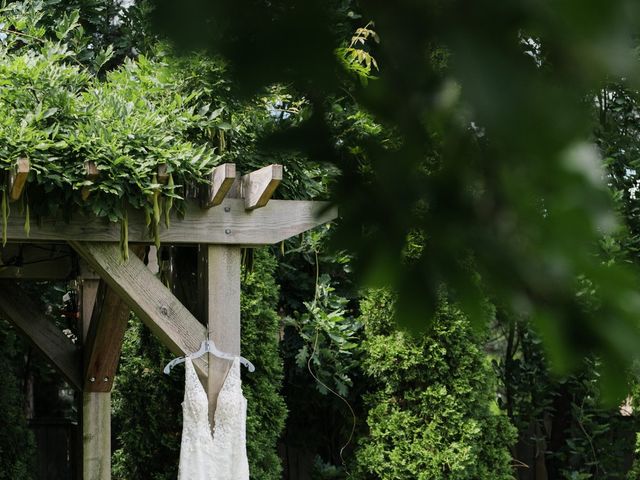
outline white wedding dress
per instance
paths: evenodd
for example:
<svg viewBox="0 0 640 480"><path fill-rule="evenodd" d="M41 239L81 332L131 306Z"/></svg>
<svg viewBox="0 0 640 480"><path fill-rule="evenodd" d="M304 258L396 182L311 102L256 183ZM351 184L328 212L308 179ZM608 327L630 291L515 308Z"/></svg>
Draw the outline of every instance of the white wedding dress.
<svg viewBox="0 0 640 480"><path fill-rule="evenodd" d="M212 435L208 419L208 400L204 389L197 376L191 359L187 357L185 363L185 391L183 404L183 425L178 480L249 480L249 469L246 451L246 400L242 394L239 359L235 359L228 373L218 397L214 420L215 427Z"/></svg>

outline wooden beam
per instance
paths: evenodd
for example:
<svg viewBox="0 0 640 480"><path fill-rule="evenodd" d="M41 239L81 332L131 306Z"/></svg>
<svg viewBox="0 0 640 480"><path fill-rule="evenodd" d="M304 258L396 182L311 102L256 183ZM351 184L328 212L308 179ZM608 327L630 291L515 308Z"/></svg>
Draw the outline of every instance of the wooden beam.
<svg viewBox="0 0 640 480"><path fill-rule="evenodd" d="M161 227L160 239L163 244L231 244L244 246L274 244L337 218L337 209L324 202L281 200L271 200L265 207L252 211L245 211L244 200L226 198L218 208L204 209L193 203L187 203L184 218L174 220L170 228ZM92 216L86 216L76 213L69 222L54 218L42 218L39 224L32 224L30 235L26 235L23 228L24 219L23 215L13 214L9 216L7 228L8 241L57 242L79 239L92 242L120 242L120 225ZM149 237L143 213L138 211L131 211L129 215L129 241L135 243L153 243L153 239Z"/></svg>
<svg viewBox="0 0 640 480"><path fill-rule="evenodd" d="M208 337L215 342L217 348L224 352L239 355L240 351L240 304L241 272L241 247L211 245L207 247L206 258L206 270L207 286L206 307L208 315ZM209 355L208 380L207 393L208 393L210 423L213 427L213 422L218 395L231 365L229 361Z"/></svg>
<svg viewBox="0 0 640 480"><path fill-rule="evenodd" d="M84 161L85 177L87 181L95 182L99 176L99 171L95 162L93 161ZM88 186L84 186L81 191L81 197L83 201L86 201L90 195L91 190Z"/></svg>
<svg viewBox="0 0 640 480"><path fill-rule="evenodd" d="M71 386L79 390L82 390L81 356L79 350L66 335L61 332L45 315L36 308L39 302L28 294L13 281L3 279L0 283L0 313L28 338L62 374Z"/></svg>
<svg viewBox="0 0 640 480"><path fill-rule="evenodd" d="M9 183L10 201L14 202L21 197L30 169L30 162L28 158L22 157L17 160L16 165L10 170L9 177Z"/></svg>
<svg viewBox="0 0 640 480"><path fill-rule="evenodd" d="M98 293L90 323L86 341L84 345L84 379L85 391L94 392L107 392L111 391L119 360L122 346L130 312L128 305L110 288L104 282L100 282Z"/></svg>
<svg viewBox="0 0 640 480"><path fill-rule="evenodd" d="M176 355L182 355L196 351L200 348L202 341L206 339L206 329L150 271L138 256L132 255L127 262L122 259L118 244L114 243L100 243L69 241L72 246L102 278L127 304L170 351ZM203 379L207 376L208 362L206 358L202 357L194 361L196 369Z"/></svg>
<svg viewBox="0 0 640 480"><path fill-rule="evenodd" d="M283 165L273 164L250 173L243 176L241 180L241 195L245 201L245 209L251 210L263 207L268 203L275 190L281 182L283 178Z"/></svg>
<svg viewBox="0 0 640 480"><path fill-rule="evenodd" d="M225 163L214 168L210 175L210 183L202 187L200 198L201 200L201 206L204 208L210 208L221 204L234 182L236 177L236 166L232 163Z"/></svg>

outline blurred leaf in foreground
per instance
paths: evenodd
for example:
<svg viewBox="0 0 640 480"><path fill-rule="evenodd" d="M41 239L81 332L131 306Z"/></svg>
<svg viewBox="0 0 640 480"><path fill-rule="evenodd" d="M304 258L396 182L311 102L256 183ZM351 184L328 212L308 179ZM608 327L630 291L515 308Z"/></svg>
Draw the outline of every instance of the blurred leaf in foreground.
<svg viewBox="0 0 640 480"><path fill-rule="evenodd" d="M638 277L636 269L624 262L604 262L598 245L603 236L619 234L621 226L593 136L597 90L612 79L637 78L638 62L633 48L640 20L640 5L630 0L583 2L468 1L380 2L329 1L191 0L179 3L159 0L154 14L156 27L185 49L204 48L228 61L238 92L248 94L274 83L286 84L309 100L309 118L269 145L303 151L313 160L334 163L342 172L332 191L342 217L337 242L357 253L359 274L372 283L391 284L399 292L398 309L401 324L411 326L425 309L433 310L438 290L444 283L476 321L482 321L482 300L487 297L531 317L543 336L557 368L569 369L589 351L601 356L612 396L622 393L626 368L640 346ZM380 43L368 42L366 51L375 61L375 78L365 82L345 71L344 58L334 53L349 46L353 33L366 26L375 31ZM358 135L354 122L340 112L363 111L387 136ZM408 238L417 235L423 239L423 249L410 263L403 260Z"/></svg>

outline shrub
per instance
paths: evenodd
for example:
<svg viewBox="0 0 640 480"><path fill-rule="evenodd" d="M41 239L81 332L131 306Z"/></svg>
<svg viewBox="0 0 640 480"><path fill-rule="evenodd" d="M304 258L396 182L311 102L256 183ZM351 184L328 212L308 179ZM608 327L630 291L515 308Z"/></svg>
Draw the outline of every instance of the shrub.
<svg viewBox="0 0 640 480"><path fill-rule="evenodd" d="M32 463L35 456L33 435L28 427L23 408L23 396L20 390L19 379L15 367L21 363L17 359L17 354L22 350L18 348L18 339L15 333L4 321L0 321L0 373L0 422L0 480L28 480L32 478L33 467Z"/></svg>
<svg viewBox="0 0 640 480"><path fill-rule="evenodd" d="M456 307L442 298L429 333L415 338L393 328L394 298L387 292L375 289L362 300L362 319L367 337L364 343L364 369L372 378L376 385L365 401L369 409L367 419L370 434L362 439L357 454L357 477L385 480L471 479L504 480L512 478L509 447L514 442L514 430L505 416L496 413L494 381L486 356L479 346L481 340L471 327L468 321Z"/></svg>
<svg viewBox="0 0 640 480"><path fill-rule="evenodd" d="M267 249L256 249L254 253L254 263L251 271L245 271L242 283L241 313L242 317L242 354L256 365L256 371L243 376L243 391L248 403L247 434L247 450L249 458L251 477L260 480L281 480L282 467L277 452L277 442L283 429L287 413L286 405L280 393L283 377L283 365L279 353L279 340L280 320L275 308L278 301L279 289L273 277L276 267L276 259Z"/></svg>

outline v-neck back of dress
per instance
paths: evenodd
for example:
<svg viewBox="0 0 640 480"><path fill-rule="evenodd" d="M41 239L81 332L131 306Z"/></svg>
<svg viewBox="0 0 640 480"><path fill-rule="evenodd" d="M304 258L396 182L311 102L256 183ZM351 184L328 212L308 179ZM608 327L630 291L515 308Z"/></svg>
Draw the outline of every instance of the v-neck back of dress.
<svg viewBox="0 0 640 480"><path fill-rule="evenodd" d="M239 359L234 360L218 396L214 421L215 427L212 433L208 419L208 400L204 389L197 376L191 359L187 357L185 363L185 391L183 405L183 429L178 480L249 480L249 470L246 452L246 400L242 394Z"/></svg>

